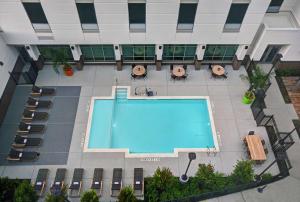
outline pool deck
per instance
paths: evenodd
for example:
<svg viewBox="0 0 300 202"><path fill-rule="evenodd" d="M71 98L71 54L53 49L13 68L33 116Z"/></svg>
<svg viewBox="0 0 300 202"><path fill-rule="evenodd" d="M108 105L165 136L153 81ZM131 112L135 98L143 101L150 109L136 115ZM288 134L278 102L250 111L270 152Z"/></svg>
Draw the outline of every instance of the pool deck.
<svg viewBox="0 0 300 202"><path fill-rule="evenodd" d="M257 174L266 167L275 159L269 144L267 134L264 127L257 127L252 115L249 105L242 104L241 99L248 86L246 82L241 80L240 75L246 73L244 68L234 71L231 66L225 66L228 73L228 79L212 79L206 65L200 71L195 71L193 66L188 66L188 77L186 81L172 81L170 78L169 66L163 66L161 71L156 71L154 66L149 65L148 70L147 79L143 80L130 80L131 66L124 66L123 71L116 71L115 65L91 65L85 66L83 71L75 72L74 77L65 77L63 74L57 75L50 66L45 66L39 74L36 84L40 86L81 86L81 91L70 148L69 153L68 160L66 165L36 165L0 166L0 172L1 176L7 176L13 178L35 178L39 168L50 168L50 173L46 190L48 193L50 185L54 178L56 168L63 167L67 168L67 177L66 182L70 183L74 168L81 167L85 169L83 186L83 190L89 189L94 168L99 167L104 168L104 180L102 201L114 201L115 199L110 198L110 184L112 177L112 172L113 168L123 168L123 184L128 185L132 184L133 178L133 169L139 167L144 168L144 176L151 176L157 167L169 167L174 175L180 175L185 171L188 161L187 153L183 152L179 153L177 158L171 157L159 158L126 158L123 152L104 153L88 152L83 152L84 144L84 138L86 133L91 97L96 96L111 96L112 85L114 87L116 78L119 86L131 86L131 90L137 87L145 87L150 88L160 96L209 96L212 105L212 109L217 135L220 136L219 141L220 152L215 154L209 154L205 152L197 152L197 159L192 162L188 174L193 175L196 171L199 163L210 163L214 165L216 170L225 173L230 173L237 160L246 159L246 153L241 140L247 135L248 131L253 130L258 134L265 139L269 152L266 162L259 166L254 167ZM266 102L269 108L278 114L285 113L291 119L298 116L289 105L286 109L280 106L286 106L281 103L282 98L275 80L267 94ZM288 120L283 120L284 123L279 124L279 128L284 132L290 127L289 123L285 124ZM269 170L274 174L278 173L278 169L276 165ZM133 91L130 95L134 95Z"/></svg>

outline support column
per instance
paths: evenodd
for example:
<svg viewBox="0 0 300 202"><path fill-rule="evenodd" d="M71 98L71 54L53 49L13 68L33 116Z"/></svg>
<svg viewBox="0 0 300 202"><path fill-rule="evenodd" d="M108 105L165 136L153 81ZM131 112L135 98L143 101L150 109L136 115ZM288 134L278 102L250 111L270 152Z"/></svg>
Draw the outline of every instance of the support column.
<svg viewBox="0 0 300 202"><path fill-rule="evenodd" d="M248 49L249 45L239 45L239 46L233 59L233 61L232 65L234 70L238 70L240 67L242 63L242 61L243 61Z"/></svg>
<svg viewBox="0 0 300 202"><path fill-rule="evenodd" d="M162 66L162 59L163 49L163 45L161 44L157 44L156 47L156 51L155 49L156 55L155 59L156 69L158 71L160 71Z"/></svg>
<svg viewBox="0 0 300 202"><path fill-rule="evenodd" d="M201 65L203 60L204 54L206 47L206 45L204 44L198 44L197 47L195 59L195 70L199 70L201 69Z"/></svg>
<svg viewBox="0 0 300 202"><path fill-rule="evenodd" d="M121 54L120 47L118 44L114 44L114 49L115 57L116 61L117 71L121 71L122 69L122 58Z"/></svg>
<svg viewBox="0 0 300 202"><path fill-rule="evenodd" d="M44 64L44 59L42 55L40 53L36 45L25 45L25 48L30 57L32 58L35 64L39 71L40 70L43 68Z"/></svg>
<svg viewBox="0 0 300 202"><path fill-rule="evenodd" d="M84 65L84 58L83 56L79 45L70 45L71 51L73 56L74 62L75 60L77 70L82 70Z"/></svg>

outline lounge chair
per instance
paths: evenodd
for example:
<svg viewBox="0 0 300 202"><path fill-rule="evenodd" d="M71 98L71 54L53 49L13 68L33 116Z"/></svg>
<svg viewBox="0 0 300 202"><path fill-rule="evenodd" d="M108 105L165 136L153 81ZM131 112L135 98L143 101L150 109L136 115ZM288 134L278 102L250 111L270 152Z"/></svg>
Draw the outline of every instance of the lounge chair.
<svg viewBox="0 0 300 202"><path fill-rule="evenodd" d="M42 138L30 138L19 136L17 135L15 138L14 143L12 145L13 147L18 148L30 147L35 146L39 146L41 144L42 140Z"/></svg>
<svg viewBox="0 0 300 202"><path fill-rule="evenodd" d="M25 134L36 133L40 133L44 131L45 127L45 125L39 124L29 124L22 122L19 125L19 130L17 132L22 135L23 134L27 135Z"/></svg>
<svg viewBox="0 0 300 202"><path fill-rule="evenodd" d="M26 151L18 150L11 148L10 152L7 158L7 160L14 161L32 161L36 159L37 159L40 154L38 152L32 151Z"/></svg>
<svg viewBox="0 0 300 202"><path fill-rule="evenodd" d="M79 197L80 195L81 190L82 186L82 181L84 169L82 168L75 168L74 171L72 180L71 184L69 188L70 189L69 194L70 197Z"/></svg>
<svg viewBox="0 0 300 202"><path fill-rule="evenodd" d="M29 122L37 120L47 120L48 118L48 113L46 112L37 112L26 109L25 109L23 113L22 121L23 120L25 122Z"/></svg>
<svg viewBox="0 0 300 202"><path fill-rule="evenodd" d="M113 175L111 187L111 196L113 197L117 197L119 194L122 187L122 168L114 168L113 171Z"/></svg>
<svg viewBox="0 0 300 202"><path fill-rule="evenodd" d="M62 191L64 184L65 177L66 173L66 169L64 168L61 168L57 169L54 181L52 185L51 186L50 190L52 194L59 193Z"/></svg>
<svg viewBox="0 0 300 202"><path fill-rule="evenodd" d="M95 168L94 171L93 179L91 187L91 189L95 190L100 197L101 195L101 194L103 186L103 168Z"/></svg>
<svg viewBox="0 0 300 202"><path fill-rule="evenodd" d="M29 97L27 101L27 106L25 106L29 109L27 110L42 108L50 108L52 104L52 101L48 100L39 100Z"/></svg>
<svg viewBox="0 0 300 202"><path fill-rule="evenodd" d="M33 86L32 89L31 95L34 96L51 96L55 94L55 89L53 88L42 88L35 86Z"/></svg>
<svg viewBox="0 0 300 202"><path fill-rule="evenodd" d="M45 188L48 175L49 171L49 169L39 169L34 185L34 189L38 195L38 196L42 196L44 192Z"/></svg>
<svg viewBox="0 0 300 202"><path fill-rule="evenodd" d="M133 184L134 192L136 196L143 196L144 190L144 181L143 172L143 168L134 168L134 180Z"/></svg>

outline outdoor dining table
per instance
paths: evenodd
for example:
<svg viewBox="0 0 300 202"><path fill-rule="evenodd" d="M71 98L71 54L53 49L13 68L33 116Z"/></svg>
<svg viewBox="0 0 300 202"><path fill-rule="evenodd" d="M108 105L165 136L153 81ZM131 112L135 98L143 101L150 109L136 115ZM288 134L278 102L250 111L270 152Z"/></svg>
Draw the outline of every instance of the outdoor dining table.
<svg viewBox="0 0 300 202"><path fill-rule="evenodd" d="M212 72L216 75L221 76L225 74L225 70L224 67L223 67L219 65L213 65L212 68Z"/></svg>
<svg viewBox="0 0 300 202"><path fill-rule="evenodd" d="M145 74L146 70L144 66L140 65L136 65L132 70L133 74L137 76L141 76Z"/></svg>
<svg viewBox="0 0 300 202"><path fill-rule="evenodd" d="M245 139L247 143L250 154L251 161L252 160L257 161L262 161L266 160L266 156L263 145L262 146L261 137L258 135L247 135L245 138Z"/></svg>
<svg viewBox="0 0 300 202"><path fill-rule="evenodd" d="M185 75L185 68L184 70L183 65L175 65L173 68L173 72L172 70L173 75L178 76L176 77L181 77Z"/></svg>

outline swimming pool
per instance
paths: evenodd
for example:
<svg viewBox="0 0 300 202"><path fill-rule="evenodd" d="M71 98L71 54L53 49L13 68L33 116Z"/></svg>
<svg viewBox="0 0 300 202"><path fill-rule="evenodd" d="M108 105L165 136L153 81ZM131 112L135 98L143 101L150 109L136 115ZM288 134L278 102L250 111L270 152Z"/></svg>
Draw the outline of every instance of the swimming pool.
<svg viewBox="0 0 300 202"><path fill-rule="evenodd" d="M85 151L98 151L125 152L127 156L159 155L168 156L176 156L179 151L204 151L211 150L218 151L218 145L215 133L215 129L212 117L210 102L208 97L130 97L127 92L131 89L128 87L118 87L116 91L112 91L117 93L111 97L93 97L92 99L86 139L85 144Z"/></svg>

